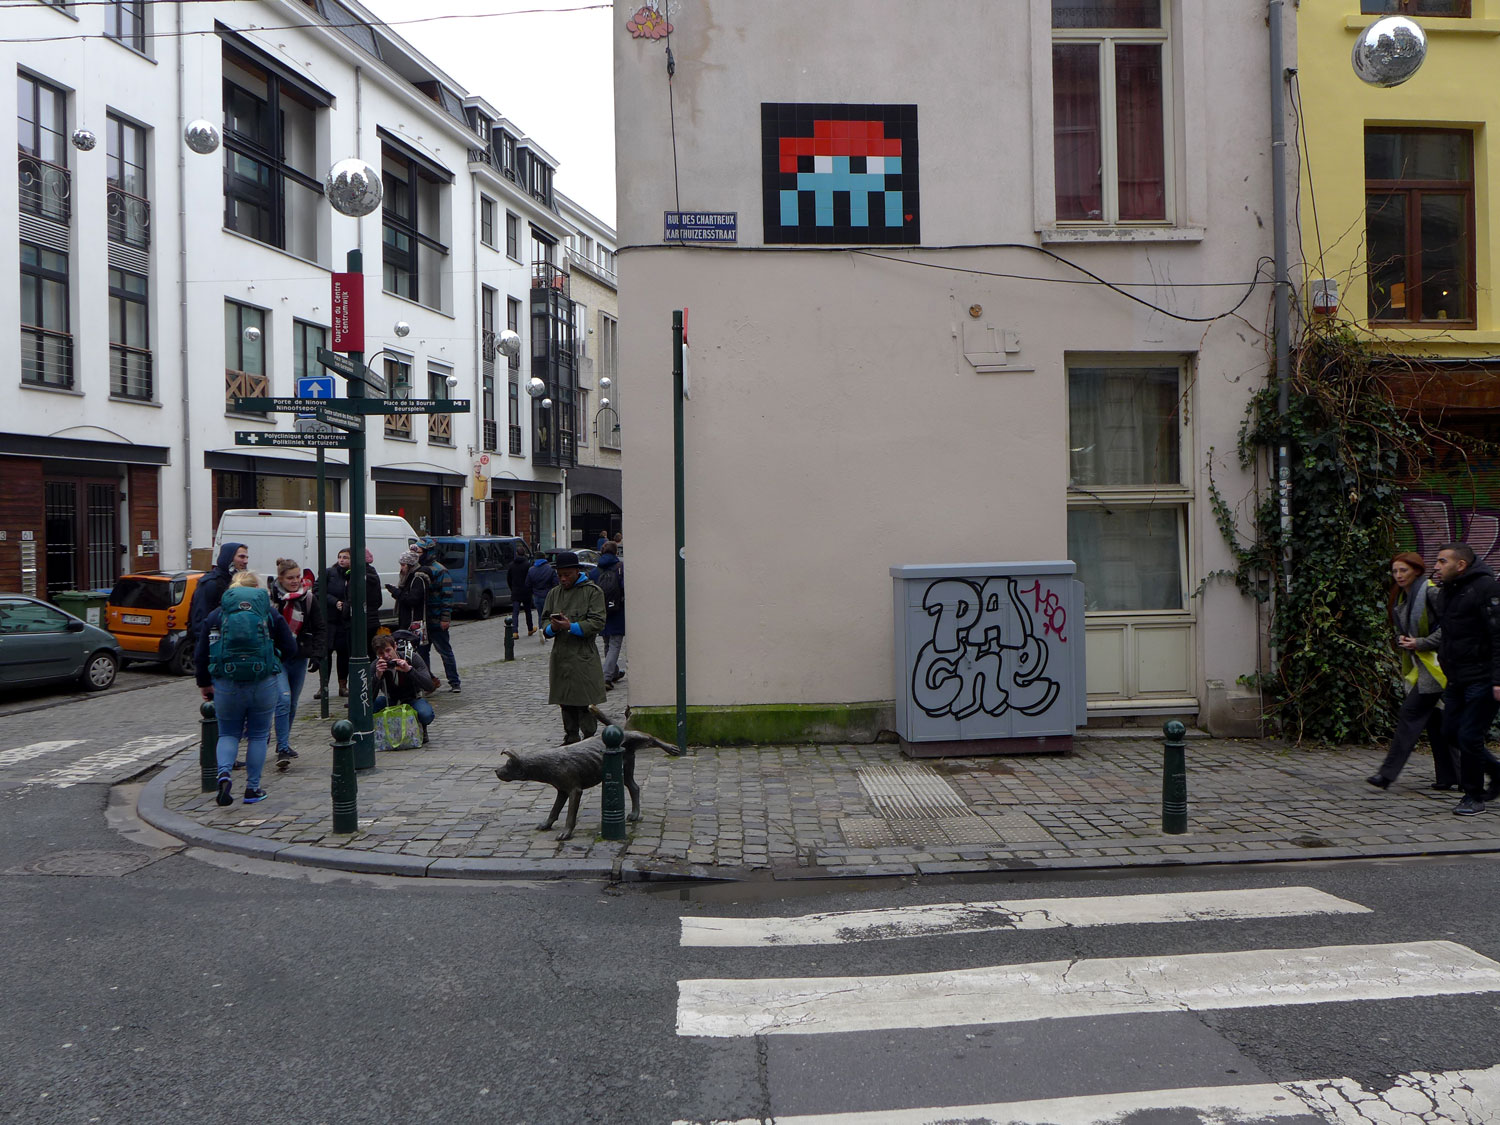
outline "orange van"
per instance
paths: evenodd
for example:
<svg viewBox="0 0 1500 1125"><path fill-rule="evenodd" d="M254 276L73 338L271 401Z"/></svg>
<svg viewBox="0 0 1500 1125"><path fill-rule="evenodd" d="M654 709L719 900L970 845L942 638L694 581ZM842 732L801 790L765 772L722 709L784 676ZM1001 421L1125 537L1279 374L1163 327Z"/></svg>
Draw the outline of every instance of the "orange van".
<svg viewBox="0 0 1500 1125"><path fill-rule="evenodd" d="M125 661L164 663L177 675L191 674L194 669L194 655L187 638L190 605L201 572L147 572L124 575L117 580L108 598L103 627L118 640Z"/></svg>

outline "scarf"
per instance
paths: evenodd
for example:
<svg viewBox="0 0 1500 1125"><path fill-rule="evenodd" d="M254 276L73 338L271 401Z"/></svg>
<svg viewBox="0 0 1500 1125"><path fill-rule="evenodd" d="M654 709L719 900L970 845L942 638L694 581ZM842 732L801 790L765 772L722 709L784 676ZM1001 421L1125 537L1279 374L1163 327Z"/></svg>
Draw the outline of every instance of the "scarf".
<svg viewBox="0 0 1500 1125"><path fill-rule="evenodd" d="M298 634L305 620L312 593L311 588L305 586L296 593L286 593L277 582L276 589L281 592L278 607L294 636Z"/></svg>

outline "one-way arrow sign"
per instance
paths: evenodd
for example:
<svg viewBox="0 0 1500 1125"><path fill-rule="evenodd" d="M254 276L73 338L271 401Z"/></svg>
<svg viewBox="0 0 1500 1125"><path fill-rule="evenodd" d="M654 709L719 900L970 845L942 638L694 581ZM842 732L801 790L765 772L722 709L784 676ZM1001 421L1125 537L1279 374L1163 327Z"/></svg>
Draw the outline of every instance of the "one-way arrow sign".
<svg viewBox="0 0 1500 1125"><path fill-rule="evenodd" d="M349 449L352 445L355 435L341 432L325 433L292 433L276 431L235 431L235 445L241 446Z"/></svg>

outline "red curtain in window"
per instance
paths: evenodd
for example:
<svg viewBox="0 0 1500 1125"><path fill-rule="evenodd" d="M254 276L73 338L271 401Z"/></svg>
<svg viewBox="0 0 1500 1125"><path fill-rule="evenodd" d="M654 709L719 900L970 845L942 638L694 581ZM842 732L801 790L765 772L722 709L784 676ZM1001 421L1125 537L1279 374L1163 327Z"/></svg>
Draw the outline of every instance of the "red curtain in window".
<svg viewBox="0 0 1500 1125"><path fill-rule="evenodd" d="M1057 215L1059 221L1097 221L1103 218L1100 51L1097 43L1054 44L1053 54L1055 187Z"/></svg>
<svg viewBox="0 0 1500 1125"><path fill-rule="evenodd" d="M1119 217L1121 221L1166 221L1164 149L1162 47L1150 44L1117 45L1115 59L1118 167Z"/></svg>

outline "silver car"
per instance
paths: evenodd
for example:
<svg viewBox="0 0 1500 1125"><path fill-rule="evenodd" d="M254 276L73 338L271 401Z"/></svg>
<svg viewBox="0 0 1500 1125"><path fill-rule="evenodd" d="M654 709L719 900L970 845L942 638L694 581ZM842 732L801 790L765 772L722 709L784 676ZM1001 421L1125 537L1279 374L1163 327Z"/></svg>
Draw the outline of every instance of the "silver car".
<svg viewBox="0 0 1500 1125"><path fill-rule="evenodd" d="M0 690L76 680L87 690L105 690L114 683L122 655L117 640L109 633L34 597L0 593Z"/></svg>

